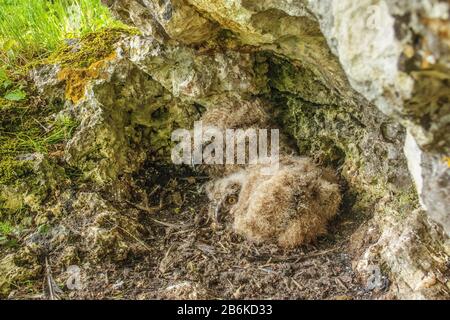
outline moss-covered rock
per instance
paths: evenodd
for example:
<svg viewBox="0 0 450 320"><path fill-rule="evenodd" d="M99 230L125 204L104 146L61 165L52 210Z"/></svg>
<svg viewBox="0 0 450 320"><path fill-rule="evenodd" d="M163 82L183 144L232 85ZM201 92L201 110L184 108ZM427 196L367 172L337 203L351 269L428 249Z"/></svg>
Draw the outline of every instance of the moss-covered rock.
<svg viewBox="0 0 450 320"><path fill-rule="evenodd" d="M36 254L29 248L22 248L18 252L9 254L0 258L0 297L6 298L12 289L22 286L28 282L37 278L41 275L42 269Z"/></svg>

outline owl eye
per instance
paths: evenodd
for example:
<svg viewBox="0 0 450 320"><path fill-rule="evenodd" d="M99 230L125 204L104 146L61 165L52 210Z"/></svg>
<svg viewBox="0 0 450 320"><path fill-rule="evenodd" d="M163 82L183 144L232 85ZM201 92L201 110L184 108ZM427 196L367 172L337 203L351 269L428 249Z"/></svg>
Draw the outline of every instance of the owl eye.
<svg viewBox="0 0 450 320"><path fill-rule="evenodd" d="M227 199L227 204L229 205L233 205L237 203L237 197L234 195L230 196Z"/></svg>

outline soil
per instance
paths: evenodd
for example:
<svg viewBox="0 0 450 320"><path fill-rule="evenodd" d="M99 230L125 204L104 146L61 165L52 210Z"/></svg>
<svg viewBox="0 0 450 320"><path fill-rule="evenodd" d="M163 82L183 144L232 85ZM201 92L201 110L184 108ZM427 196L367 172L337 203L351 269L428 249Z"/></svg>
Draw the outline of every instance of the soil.
<svg viewBox="0 0 450 320"><path fill-rule="evenodd" d="M57 295L63 299L370 299L375 295L359 282L351 267L352 258L349 248L350 235L366 220L344 209L329 227L329 234L312 244L285 252L274 245L250 243L234 233L229 225L220 229L212 227L207 214L207 200L202 188L208 178L188 168L181 169L162 165L150 165L135 175L136 182L150 194L148 202L153 211L142 209L138 222L149 231L144 243L137 243L145 248L145 254L129 258L124 264L104 263L81 271L82 290L69 290L64 283L58 284L63 290ZM14 298L49 298L48 285L43 274L42 288L35 288L42 293L31 296L25 292L14 292ZM53 277L60 279L60 271L54 268ZM127 208L123 203L117 206Z"/></svg>

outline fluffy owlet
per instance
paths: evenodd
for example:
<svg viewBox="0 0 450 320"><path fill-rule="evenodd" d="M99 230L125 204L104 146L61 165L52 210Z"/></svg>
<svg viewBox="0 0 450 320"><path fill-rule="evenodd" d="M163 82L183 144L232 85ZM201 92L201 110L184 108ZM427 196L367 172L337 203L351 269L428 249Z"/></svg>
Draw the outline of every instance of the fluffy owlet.
<svg viewBox="0 0 450 320"><path fill-rule="evenodd" d="M232 221L234 231L251 241L259 243L264 242L274 242L284 248L292 248L299 245L310 242L320 235L326 233L327 222L337 214L341 200L341 195L336 176L330 169L317 167L310 159L291 156L286 156L281 159L279 167L274 169L271 175L266 175L262 170L262 166L253 166L207 184L206 191L210 201L210 214L219 224L227 220Z"/></svg>

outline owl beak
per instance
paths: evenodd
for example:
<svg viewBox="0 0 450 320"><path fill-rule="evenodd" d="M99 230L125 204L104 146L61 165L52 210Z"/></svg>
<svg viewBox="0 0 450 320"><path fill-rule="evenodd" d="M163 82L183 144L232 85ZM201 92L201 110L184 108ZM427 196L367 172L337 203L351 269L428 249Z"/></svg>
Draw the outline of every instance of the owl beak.
<svg viewBox="0 0 450 320"><path fill-rule="evenodd" d="M215 203L210 205L210 214L213 218L215 223L219 223L220 213L222 205L222 201L218 202L220 203Z"/></svg>
<svg viewBox="0 0 450 320"><path fill-rule="evenodd" d="M215 208L214 216L217 223L219 223L220 214L222 203L223 202L219 202L219 203Z"/></svg>

